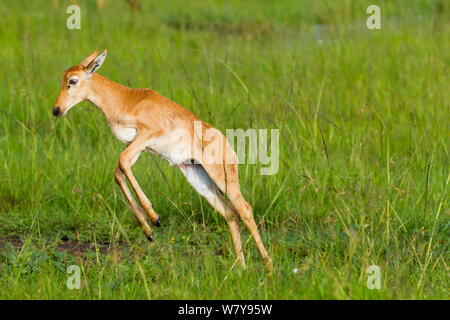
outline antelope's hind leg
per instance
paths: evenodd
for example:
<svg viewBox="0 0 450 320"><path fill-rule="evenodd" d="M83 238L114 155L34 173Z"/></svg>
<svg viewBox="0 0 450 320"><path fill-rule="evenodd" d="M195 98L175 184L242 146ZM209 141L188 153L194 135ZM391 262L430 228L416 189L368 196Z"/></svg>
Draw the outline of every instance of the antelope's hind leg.
<svg viewBox="0 0 450 320"><path fill-rule="evenodd" d="M232 205L250 232L264 261L266 267L271 273L273 270L273 263L271 258L267 252L262 241L258 231L257 225L255 221L252 209L243 196L240 189L237 164L206 164L206 169L210 177L223 192L226 193L231 202Z"/></svg>
<svg viewBox="0 0 450 320"><path fill-rule="evenodd" d="M226 220L232 237L235 253L243 269L247 268L246 267L245 261L243 253L238 220L238 215L232 206L229 205L221 192L209 176L201 164L180 164L178 166L185 176L189 184L201 195L207 200L210 205L218 211Z"/></svg>

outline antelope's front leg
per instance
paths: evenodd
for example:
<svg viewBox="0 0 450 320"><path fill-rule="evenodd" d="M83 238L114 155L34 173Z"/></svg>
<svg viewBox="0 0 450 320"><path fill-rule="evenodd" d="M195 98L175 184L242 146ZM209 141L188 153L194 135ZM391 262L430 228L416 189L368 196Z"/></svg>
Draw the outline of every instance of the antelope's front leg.
<svg viewBox="0 0 450 320"><path fill-rule="evenodd" d="M119 167L130 183L135 192L138 199L142 206L149 216L152 222L157 226L161 226L160 221L158 214L154 211L151 203L146 196L139 185L132 172L131 167L137 159L142 151L144 150L150 137L142 135L135 138L135 139L121 154L119 158Z"/></svg>
<svg viewBox="0 0 450 320"><path fill-rule="evenodd" d="M143 229L146 236L150 241L153 241L153 237L151 228L148 224L144 213L136 202L131 193L126 183L126 178L124 174L118 165L115 170L115 179L117 183L120 187L126 197L137 220Z"/></svg>

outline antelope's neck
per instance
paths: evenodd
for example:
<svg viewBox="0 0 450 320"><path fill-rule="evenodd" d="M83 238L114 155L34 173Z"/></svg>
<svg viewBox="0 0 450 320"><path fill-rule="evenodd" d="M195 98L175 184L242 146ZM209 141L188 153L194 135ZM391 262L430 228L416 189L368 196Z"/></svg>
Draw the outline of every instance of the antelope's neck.
<svg viewBox="0 0 450 320"><path fill-rule="evenodd" d="M104 77L96 73L94 73L91 78L90 91L86 99L91 102L101 110L109 121L116 119L124 108L127 99L127 95L130 88L126 87Z"/></svg>

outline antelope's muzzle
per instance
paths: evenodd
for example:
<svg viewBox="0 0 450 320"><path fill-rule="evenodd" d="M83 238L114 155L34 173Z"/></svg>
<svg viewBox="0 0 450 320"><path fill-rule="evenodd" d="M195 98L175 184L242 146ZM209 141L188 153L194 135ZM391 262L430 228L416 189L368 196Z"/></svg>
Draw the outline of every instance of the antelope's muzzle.
<svg viewBox="0 0 450 320"><path fill-rule="evenodd" d="M53 110L53 114L54 116L58 116L60 114L60 110L61 110L59 106L55 107Z"/></svg>

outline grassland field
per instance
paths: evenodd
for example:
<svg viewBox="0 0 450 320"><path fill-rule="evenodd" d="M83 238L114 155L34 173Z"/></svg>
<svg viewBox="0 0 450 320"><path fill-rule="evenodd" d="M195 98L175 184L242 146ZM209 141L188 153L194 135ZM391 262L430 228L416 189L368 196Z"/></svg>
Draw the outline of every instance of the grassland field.
<svg viewBox="0 0 450 320"><path fill-rule="evenodd" d="M449 277L449 113L450 4L443 0L356 1L334 0L298 1L141 1L140 13L131 9L125 1L106 1L102 11L94 1L77 1L81 9L81 30L69 30L66 25L68 1L8 1L0 1L0 286L0 299L448 299ZM253 207L262 238L274 261L276 272L269 277L248 231L241 227L248 269L242 272L236 261L226 221L188 185L181 173L165 161L145 153L132 170L161 218L162 228L155 228L155 243L148 243L114 180L113 172L123 145L114 136L100 111L85 101L72 109L64 119L55 119L51 113L64 69L79 63L94 50L108 49L108 56L99 73L126 86L151 88L193 111L198 117L220 129L279 129L279 171L274 175L260 175L261 165L240 164L239 173L243 194ZM380 5L382 29L366 29L367 7L371 4ZM368 265L380 266L381 288L373 291L366 286ZM66 284L70 264L81 267L81 289L70 290Z"/></svg>

